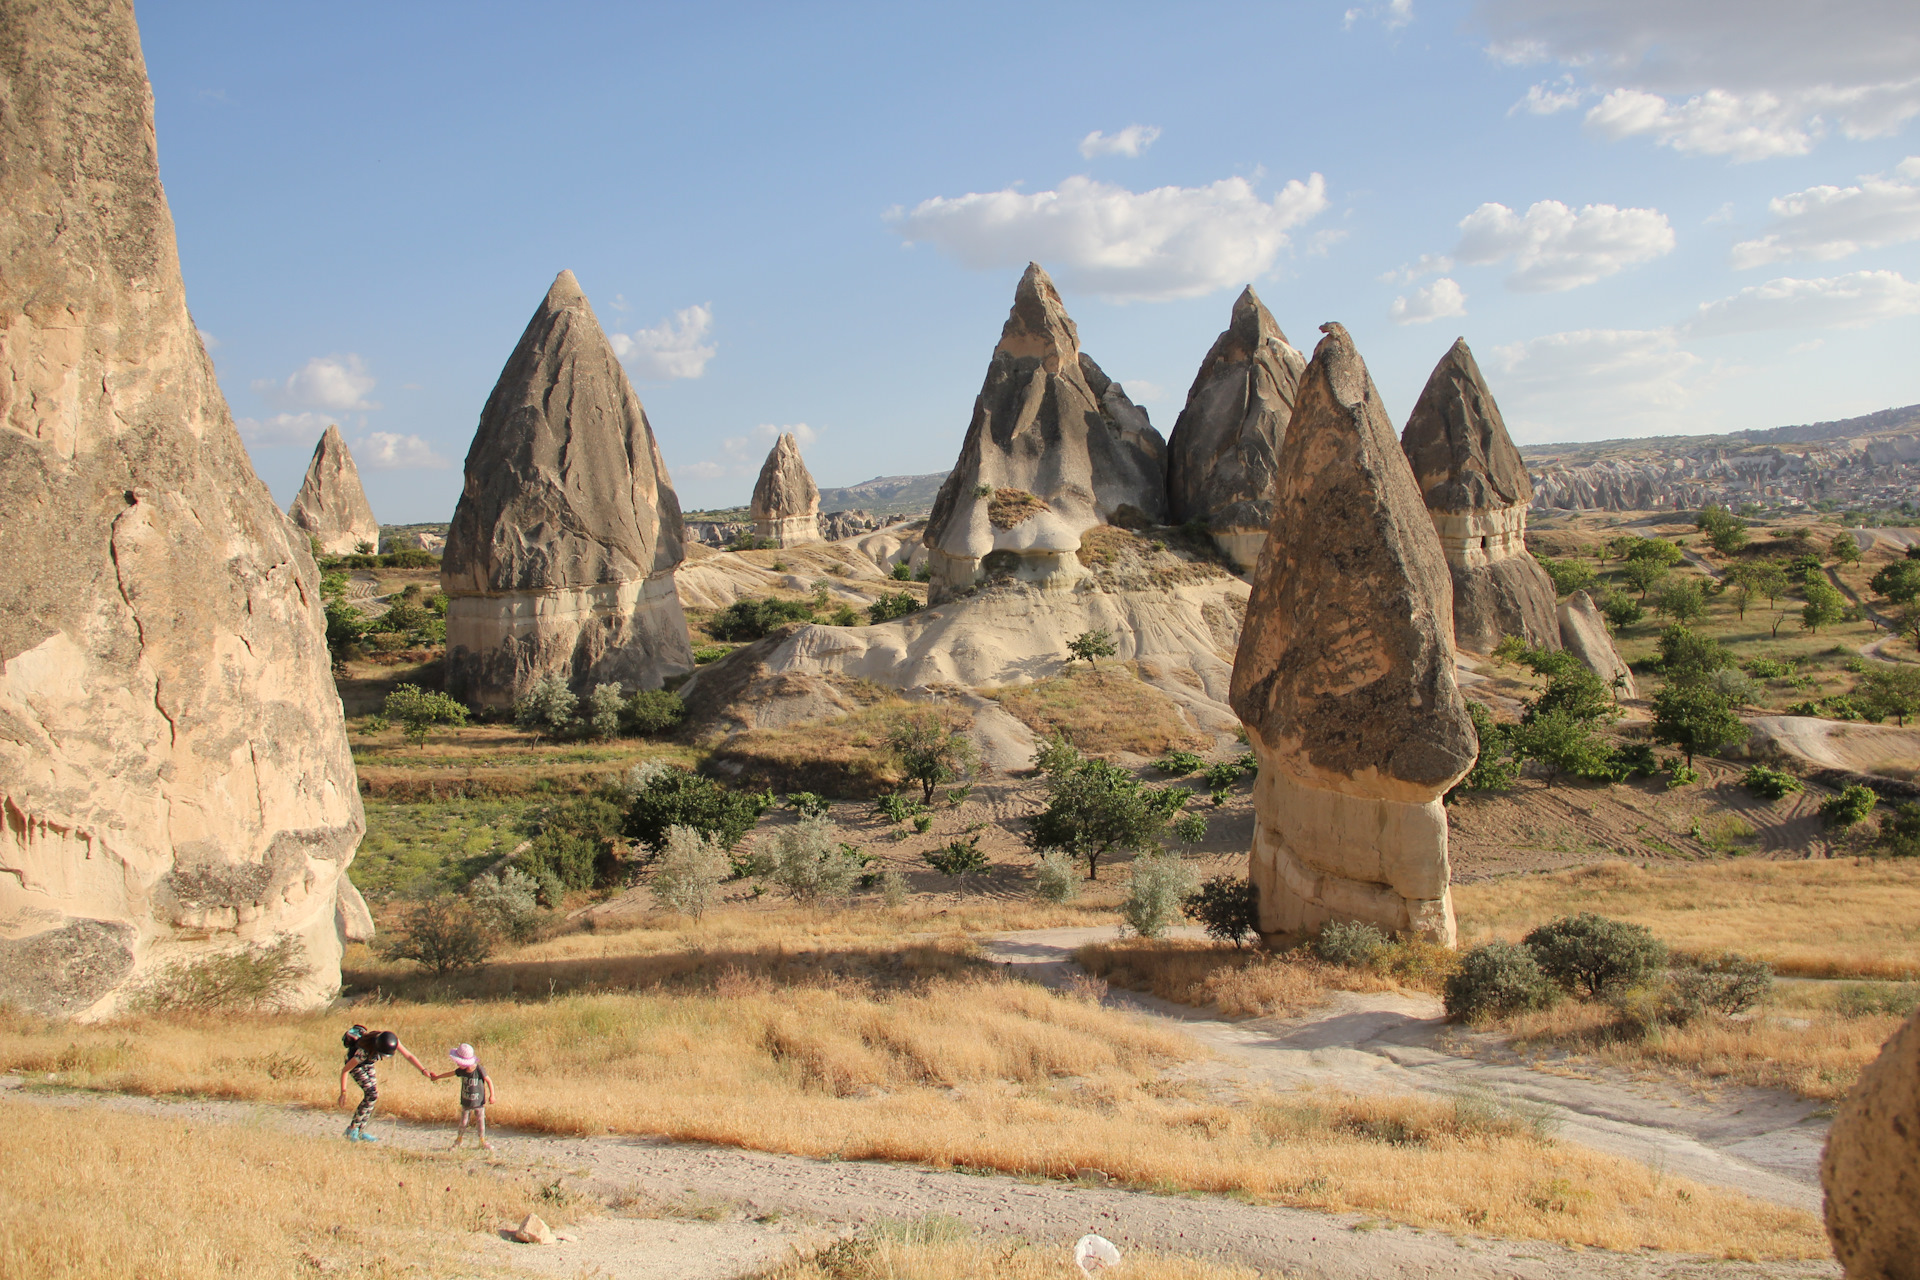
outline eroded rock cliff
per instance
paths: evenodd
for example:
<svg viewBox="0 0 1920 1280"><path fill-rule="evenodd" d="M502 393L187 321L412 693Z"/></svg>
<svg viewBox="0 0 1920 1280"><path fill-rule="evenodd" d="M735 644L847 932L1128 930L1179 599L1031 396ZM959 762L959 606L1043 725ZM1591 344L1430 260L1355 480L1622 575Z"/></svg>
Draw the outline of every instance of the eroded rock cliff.
<svg viewBox="0 0 1920 1280"><path fill-rule="evenodd" d="M369 504L350 453L336 425L329 424L316 447L301 488L288 512L294 524L318 544L323 555L346 555L355 553L363 543L377 552L380 541L380 526Z"/></svg>
<svg viewBox="0 0 1920 1280"><path fill-rule="evenodd" d="M1915 1015L1888 1041L1875 1061L1868 1065L1833 1120L1821 1166L1827 1232L1848 1280L1915 1280L1920 1277L1920 1014Z"/></svg>

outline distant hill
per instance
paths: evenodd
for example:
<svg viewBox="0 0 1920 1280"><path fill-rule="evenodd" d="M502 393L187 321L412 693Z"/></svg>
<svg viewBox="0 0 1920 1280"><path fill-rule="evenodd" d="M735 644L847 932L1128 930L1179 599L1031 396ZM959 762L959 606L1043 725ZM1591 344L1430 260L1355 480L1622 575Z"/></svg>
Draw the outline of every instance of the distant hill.
<svg viewBox="0 0 1920 1280"><path fill-rule="evenodd" d="M921 514L930 511L940 488L949 472L922 475L877 477L852 486L820 489L820 508L822 512L846 510L864 510L877 514L896 515Z"/></svg>
<svg viewBox="0 0 1920 1280"><path fill-rule="evenodd" d="M1519 452L1530 462L1553 461L1567 466L1617 455L1649 456L1698 453L1704 450L1736 450L1745 445L1809 444L1889 433L1903 434L1920 428L1920 403L1842 420L1695 436L1662 436L1522 445Z"/></svg>

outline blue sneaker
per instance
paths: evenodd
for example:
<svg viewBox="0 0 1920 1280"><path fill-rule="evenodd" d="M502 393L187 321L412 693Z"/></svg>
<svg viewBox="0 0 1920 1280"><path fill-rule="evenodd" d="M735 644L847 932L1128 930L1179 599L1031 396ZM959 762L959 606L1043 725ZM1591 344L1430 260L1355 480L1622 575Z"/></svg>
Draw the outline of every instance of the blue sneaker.
<svg viewBox="0 0 1920 1280"><path fill-rule="evenodd" d="M344 1133L344 1137L346 1141L353 1142L359 1141L360 1133L357 1127L350 1126Z"/></svg>
<svg viewBox="0 0 1920 1280"><path fill-rule="evenodd" d="M375 1143L381 1141L378 1137L363 1130L357 1131L357 1141Z"/></svg>

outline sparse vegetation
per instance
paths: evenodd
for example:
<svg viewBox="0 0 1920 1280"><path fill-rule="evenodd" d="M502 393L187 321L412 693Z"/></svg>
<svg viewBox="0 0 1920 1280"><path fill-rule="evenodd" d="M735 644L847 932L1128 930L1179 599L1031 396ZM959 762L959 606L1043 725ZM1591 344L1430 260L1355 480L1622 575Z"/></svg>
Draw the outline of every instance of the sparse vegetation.
<svg viewBox="0 0 1920 1280"><path fill-rule="evenodd" d="M1099 658L1116 656L1117 650L1116 644L1111 634L1102 628L1080 633L1067 642L1069 660L1085 661L1091 667L1096 666Z"/></svg>
<svg viewBox="0 0 1920 1280"><path fill-rule="evenodd" d="M1037 851L1058 850L1087 863L1089 880L1096 880L1099 860L1110 851L1135 851L1151 849L1192 794L1184 789L1149 787L1125 770L1101 760L1083 758L1069 746L1064 750L1043 748L1036 761L1045 772L1046 808L1029 819L1029 842Z"/></svg>
<svg viewBox="0 0 1920 1280"><path fill-rule="evenodd" d="M1472 948L1462 955L1458 967L1445 982L1445 1006L1449 1016L1466 1021L1502 1016L1547 1006L1553 1002L1553 985L1529 948L1499 941Z"/></svg>
<svg viewBox="0 0 1920 1280"><path fill-rule="evenodd" d="M279 1012L286 1008L313 974L298 938L284 935L276 940L167 964L137 983L127 998L127 1008L134 1013L220 1013Z"/></svg>
<svg viewBox="0 0 1920 1280"><path fill-rule="evenodd" d="M1157 938L1178 918L1182 905L1198 888L1198 879L1191 867L1179 858L1162 853L1148 853L1136 858L1132 864L1127 895L1121 905L1121 915L1131 929L1141 937Z"/></svg>
<svg viewBox="0 0 1920 1280"><path fill-rule="evenodd" d="M919 784L923 789L922 804L931 805L937 787L969 777L977 763L977 754L970 739L954 719L935 709L919 709L898 714L888 726L887 744L904 779Z"/></svg>
<svg viewBox="0 0 1920 1280"><path fill-rule="evenodd" d="M1240 947L1258 932L1258 890L1247 877L1226 875L1209 878L1183 900L1181 907L1182 914L1202 927L1210 938Z"/></svg>

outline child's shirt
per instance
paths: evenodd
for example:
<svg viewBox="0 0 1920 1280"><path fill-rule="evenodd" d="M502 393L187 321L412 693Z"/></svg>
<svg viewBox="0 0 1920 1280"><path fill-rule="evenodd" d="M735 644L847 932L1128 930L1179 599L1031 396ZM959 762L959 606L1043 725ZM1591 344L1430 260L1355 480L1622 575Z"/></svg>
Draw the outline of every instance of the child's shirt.
<svg viewBox="0 0 1920 1280"><path fill-rule="evenodd" d="M483 1065L477 1064L472 1070L457 1067L454 1074L460 1079L460 1106L468 1110L483 1108L486 1104L488 1076Z"/></svg>

